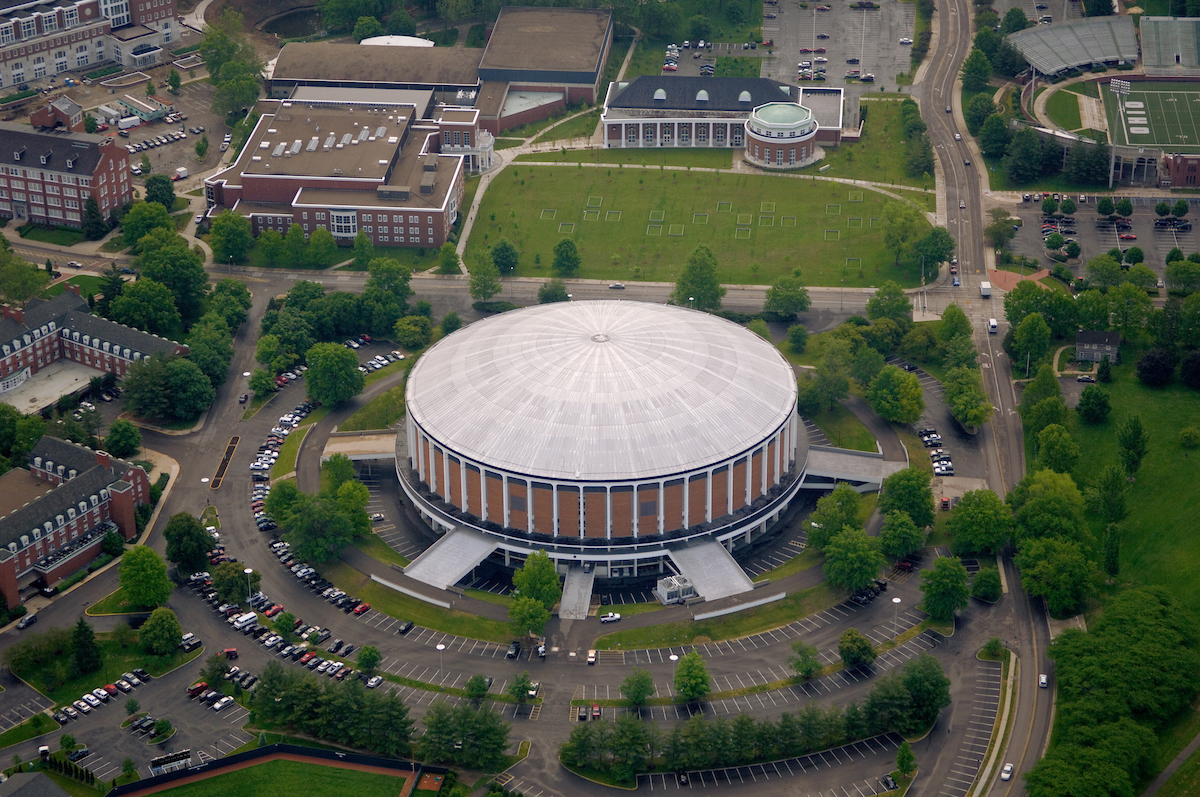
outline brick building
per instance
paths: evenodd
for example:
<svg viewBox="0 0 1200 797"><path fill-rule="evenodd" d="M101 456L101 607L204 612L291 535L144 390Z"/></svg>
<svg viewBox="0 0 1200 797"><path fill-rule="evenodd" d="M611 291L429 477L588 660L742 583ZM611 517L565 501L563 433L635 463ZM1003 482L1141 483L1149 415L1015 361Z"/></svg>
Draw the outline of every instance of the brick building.
<svg viewBox="0 0 1200 797"><path fill-rule="evenodd" d="M255 235L269 228L285 233L292 223L300 224L306 235L324 228L341 244L350 244L361 229L379 246L441 247L454 226L463 196L466 150L481 141L477 113L472 109L441 108L443 119L421 120L416 105L399 105L380 108L351 104L338 105L264 100L259 107L261 118L235 163L204 181L210 214L228 208L249 218ZM443 151L442 140L458 143L459 151L452 144Z"/></svg>
<svg viewBox="0 0 1200 797"><path fill-rule="evenodd" d="M103 372L123 376L132 364L143 359L187 355L188 347L148 333L89 314L87 301L79 295L77 286L68 286L74 290L67 290L50 300L31 299L22 309L4 305L0 319L0 396L22 384L40 370L59 360L69 360Z"/></svg>
<svg viewBox="0 0 1200 797"><path fill-rule="evenodd" d="M14 123L0 122L0 211L0 217L47 226L82 227L83 208L88 196L95 196L101 212L106 218L118 208L132 201L132 188L129 178L129 153L110 138L71 131L63 128L39 129Z"/></svg>
<svg viewBox="0 0 1200 797"><path fill-rule="evenodd" d="M53 100L44 107L33 112L30 116L31 125L35 127L52 129L62 127L72 132L85 133L83 108L79 104L67 96L63 95Z"/></svg>
<svg viewBox="0 0 1200 797"><path fill-rule="evenodd" d="M150 483L146 472L139 466L64 440L47 436L42 438L31 452L28 470L13 469L0 478L0 588L10 607L20 604L22 590L28 591L40 583L50 586L92 561L100 553L104 534L113 529L129 541L137 538L136 508L149 500Z"/></svg>
<svg viewBox="0 0 1200 797"><path fill-rule="evenodd" d="M172 0L0 0L0 87L17 86L52 75L76 71L90 71L100 64L111 62L130 68L149 68L167 59L164 46L177 39L180 32Z"/></svg>

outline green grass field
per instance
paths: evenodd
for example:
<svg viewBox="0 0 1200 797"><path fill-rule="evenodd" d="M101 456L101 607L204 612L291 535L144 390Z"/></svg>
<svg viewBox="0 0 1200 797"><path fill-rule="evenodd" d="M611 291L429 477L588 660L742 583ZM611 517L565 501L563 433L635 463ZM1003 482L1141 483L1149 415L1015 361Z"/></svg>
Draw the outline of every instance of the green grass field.
<svg viewBox="0 0 1200 797"><path fill-rule="evenodd" d="M610 148L604 149L570 150L563 152L524 154L517 156L516 162L545 162L599 164L623 164L653 167L658 166L672 166L715 169L729 169L732 165L732 150L712 148Z"/></svg>
<svg viewBox="0 0 1200 797"><path fill-rule="evenodd" d="M839 147L825 149L825 158L801 171L805 174L816 174L818 169L830 167L820 174L829 177L837 177L927 188L933 188L933 177L927 183L920 177L911 177L904 168L905 147L899 101L872 99L861 104L867 109L867 118L861 140L857 143L843 143Z"/></svg>
<svg viewBox="0 0 1200 797"><path fill-rule="evenodd" d="M541 134L533 143L537 143L591 136L595 131L599 121L601 109L594 108L558 125Z"/></svg>
<svg viewBox="0 0 1200 797"><path fill-rule="evenodd" d="M717 57L716 60L715 77L760 77L762 59L757 57Z"/></svg>
<svg viewBox="0 0 1200 797"><path fill-rule="evenodd" d="M404 415L404 385L397 385L371 400L338 427L340 431L354 431L388 429Z"/></svg>
<svg viewBox="0 0 1200 797"><path fill-rule="evenodd" d="M99 671L68 679L51 688L51 680L59 675L70 674L69 663L63 663L62 674L43 671L17 673L36 689L51 699L58 706L72 702L84 693L112 682L118 673L140 667L147 669L153 677L157 677L203 654L204 648L185 654L181 650L167 656L151 656L145 653L136 642L127 648L123 648L107 638L107 634L97 634L97 640L102 650L105 666Z"/></svg>
<svg viewBox="0 0 1200 797"><path fill-rule="evenodd" d="M130 604L123 587L116 590L87 608L86 613L90 616L121 614L126 614L138 612L151 612L155 607L146 607Z"/></svg>
<svg viewBox="0 0 1200 797"><path fill-rule="evenodd" d="M280 448L279 456L271 470L271 479L278 479L295 471L300 448L305 437L311 426L302 426L291 433Z"/></svg>
<svg viewBox="0 0 1200 797"><path fill-rule="evenodd" d="M1077 94L1065 91L1056 91L1047 102L1046 109L1052 121L1068 131L1073 131L1082 127L1082 123L1079 108L1079 98Z"/></svg>
<svg viewBox="0 0 1200 797"><path fill-rule="evenodd" d="M40 294L41 298L48 299L60 295L65 289L65 284L69 283L79 285L82 297L99 294L103 278L89 275L79 275L49 287Z"/></svg>
<svg viewBox="0 0 1200 797"><path fill-rule="evenodd" d="M1200 91L1182 89L1178 84L1146 82L1135 82L1125 102L1125 113L1121 115L1116 97L1107 86L1101 92L1108 121L1111 140L1116 144L1162 148L1181 153L1200 153Z"/></svg>
<svg viewBox="0 0 1200 797"><path fill-rule="evenodd" d="M522 252L517 276L549 276L555 244L566 235L574 238L584 262L575 276L582 278L674 281L691 251L700 243L710 247L717 258L719 279L726 284L764 284L800 268L807 285L835 285L844 277L847 287L868 287L890 279L911 286L917 282L916 270L908 262L895 269L876 220L882 216L884 195L839 184L759 175L736 175L657 170L568 167L512 168L490 185L468 243L468 257L505 236Z"/></svg>
<svg viewBox="0 0 1200 797"><path fill-rule="evenodd" d="M352 793L356 797L396 797L403 792L404 779L396 776L358 771L291 761L277 760L267 762L178 787L168 790L173 797L258 797L265 794L289 794L318 793L335 795Z"/></svg>

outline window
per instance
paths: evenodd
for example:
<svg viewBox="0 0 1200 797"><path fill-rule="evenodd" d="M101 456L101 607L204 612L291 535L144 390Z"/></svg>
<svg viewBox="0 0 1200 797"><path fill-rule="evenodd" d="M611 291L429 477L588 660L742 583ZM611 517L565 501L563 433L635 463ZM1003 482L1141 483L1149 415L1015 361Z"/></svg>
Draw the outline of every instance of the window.
<svg viewBox="0 0 1200 797"><path fill-rule="evenodd" d="M368 222L374 221L372 214L363 214L363 221ZM366 228L369 233L370 228Z"/></svg>
<svg viewBox="0 0 1200 797"><path fill-rule="evenodd" d="M700 143L707 143L709 130L708 125L700 125L697 130L697 141Z"/></svg>
<svg viewBox="0 0 1200 797"><path fill-rule="evenodd" d="M65 18L64 27L69 28L78 25L78 8L65 8L64 20Z"/></svg>
<svg viewBox="0 0 1200 797"><path fill-rule="evenodd" d="M456 146L461 144L461 135L459 131L454 131L453 136L453 142Z"/></svg>
<svg viewBox="0 0 1200 797"><path fill-rule="evenodd" d="M52 12L48 14L44 14L41 16L43 33L48 33L58 29L58 21L56 12Z"/></svg>
<svg viewBox="0 0 1200 797"><path fill-rule="evenodd" d="M471 142L471 135L470 131L466 131L462 133L463 137L463 144L466 146L470 146Z"/></svg>
<svg viewBox="0 0 1200 797"><path fill-rule="evenodd" d="M626 138L626 142L630 144L635 144L637 139L637 126L626 126L627 133Z"/></svg>
<svg viewBox="0 0 1200 797"><path fill-rule="evenodd" d="M392 228L392 234L399 235L403 233L403 227L397 227ZM393 218L399 218L398 216Z"/></svg>
<svg viewBox="0 0 1200 797"><path fill-rule="evenodd" d="M380 235L378 240L382 242L388 242L389 240L388 236L384 235Z"/></svg>
<svg viewBox="0 0 1200 797"><path fill-rule="evenodd" d="M307 212L302 212L302 219L307 220L308 216L307 217Z"/></svg>
<svg viewBox="0 0 1200 797"><path fill-rule="evenodd" d="M11 43L14 39L14 32L11 23L5 23L1 29L0 27L0 44L6 44Z"/></svg>
<svg viewBox="0 0 1200 797"><path fill-rule="evenodd" d="M318 212L314 214L317 221L324 221L326 214L323 212Z"/></svg>
<svg viewBox="0 0 1200 797"><path fill-rule="evenodd" d="M392 215L392 221L395 225L403 222L403 216L399 215Z"/></svg>
<svg viewBox="0 0 1200 797"><path fill-rule="evenodd" d="M331 232L336 236L353 236L357 234L357 223L356 214L352 211L334 212L330 211Z"/></svg>
<svg viewBox="0 0 1200 797"><path fill-rule="evenodd" d="M410 227L409 230L409 234L412 235L419 235L419 227Z"/></svg>
<svg viewBox="0 0 1200 797"><path fill-rule="evenodd" d="M89 57L86 45L81 45L76 48L76 66L82 67L89 63Z"/></svg>
<svg viewBox="0 0 1200 797"><path fill-rule="evenodd" d="M447 146L451 144L451 131L444 131L443 136L443 144Z"/></svg>
<svg viewBox="0 0 1200 797"><path fill-rule="evenodd" d="M373 233L373 227L369 225L367 225L362 228L366 233L371 234Z"/></svg>
<svg viewBox="0 0 1200 797"><path fill-rule="evenodd" d="M794 147L789 150L789 165L795 165L796 161L796 151Z"/></svg>
<svg viewBox="0 0 1200 797"><path fill-rule="evenodd" d="M47 71L44 59L41 55L34 58L34 70L33 74L34 80L45 76Z"/></svg>
<svg viewBox="0 0 1200 797"><path fill-rule="evenodd" d="M653 517L657 515L657 500L655 499L639 501L639 517Z"/></svg>
<svg viewBox="0 0 1200 797"><path fill-rule="evenodd" d="M419 216L413 215L409 215L408 220L410 224L414 224L419 223Z"/></svg>
<svg viewBox="0 0 1200 797"><path fill-rule="evenodd" d="M434 234L434 230L433 228L429 228L428 231L428 235L431 236Z"/></svg>
<svg viewBox="0 0 1200 797"><path fill-rule="evenodd" d="M685 144L690 143L690 124L684 124L680 126L679 137L680 143Z"/></svg>
<svg viewBox="0 0 1200 797"><path fill-rule="evenodd" d="M22 35L22 39L28 39L34 37L36 34L36 22L33 18L25 20L21 20Z"/></svg>

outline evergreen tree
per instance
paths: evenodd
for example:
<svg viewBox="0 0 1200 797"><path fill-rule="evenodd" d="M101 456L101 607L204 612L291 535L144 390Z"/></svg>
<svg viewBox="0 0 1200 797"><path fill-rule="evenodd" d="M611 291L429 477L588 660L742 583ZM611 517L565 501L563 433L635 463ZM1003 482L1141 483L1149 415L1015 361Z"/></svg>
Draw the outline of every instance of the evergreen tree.
<svg viewBox="0 0 1200 797"><path fill-rule="evenodd" d="M98 203L94 196L89 196L85 202L83 221L83 231L87 240L99 240L108 234L110 228L100 211Z"/></svg>
<svg viewBox="0 0 1200 797"><path fill-rule="evenodd" d="M75 668L81 675L99 670L103 663L102 651L96 641L93 629L81 616L73 629L71 646Z"/></svg>
<svg viewBox="0 0 1200 797"><path fill-rule="evenodd" d="M1112 523L1106 526L1104 538L1104 570L1111 577L1115 577L1119 574L1120 566L1120 544L1121 528L1119 524Z"/></svg>

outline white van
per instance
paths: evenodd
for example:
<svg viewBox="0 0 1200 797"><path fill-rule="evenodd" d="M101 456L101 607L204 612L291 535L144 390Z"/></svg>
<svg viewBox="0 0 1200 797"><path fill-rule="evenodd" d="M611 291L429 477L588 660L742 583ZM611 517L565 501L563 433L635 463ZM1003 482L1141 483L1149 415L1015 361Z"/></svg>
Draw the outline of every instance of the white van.
<svg viewBox="0 0 1200 797"><path fill-rule="evenodd" d="M988 328L989 334L997 334L998 330L998 321L994 318L990 318L988 324Z"/></svg>
<svg viewBox="0 0 1200 797"><path fill-rule="evenodd" d="M257 614L254 612L248 612L236 617L232 622L235 629L241 630L257 620Z"/></svg>

